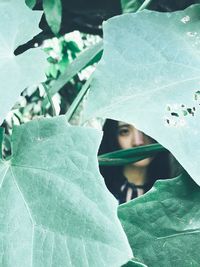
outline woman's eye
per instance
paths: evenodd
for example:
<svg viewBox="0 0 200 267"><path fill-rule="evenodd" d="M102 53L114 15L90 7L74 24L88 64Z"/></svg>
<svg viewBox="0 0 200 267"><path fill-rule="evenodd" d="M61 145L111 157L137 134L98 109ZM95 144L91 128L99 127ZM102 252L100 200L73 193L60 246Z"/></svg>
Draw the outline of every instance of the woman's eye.
<svg viewBox="0 0 200 267"><path fill-rule="evenodd" d="M129 129L127 128L123 128L119 129L119 135L121 136L125 136L129 135Z"/></svg>

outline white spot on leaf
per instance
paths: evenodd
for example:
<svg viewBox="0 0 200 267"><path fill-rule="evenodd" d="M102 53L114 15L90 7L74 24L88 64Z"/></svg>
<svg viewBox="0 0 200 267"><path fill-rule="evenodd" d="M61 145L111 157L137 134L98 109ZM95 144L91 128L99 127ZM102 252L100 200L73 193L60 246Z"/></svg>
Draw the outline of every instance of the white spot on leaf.
<svg viewBox="0 0 200 267"><path fill-rule="evenodd" d="M190 21L190 17L188 15L184 17L181 19L181 22L185 24Z"/></svg>

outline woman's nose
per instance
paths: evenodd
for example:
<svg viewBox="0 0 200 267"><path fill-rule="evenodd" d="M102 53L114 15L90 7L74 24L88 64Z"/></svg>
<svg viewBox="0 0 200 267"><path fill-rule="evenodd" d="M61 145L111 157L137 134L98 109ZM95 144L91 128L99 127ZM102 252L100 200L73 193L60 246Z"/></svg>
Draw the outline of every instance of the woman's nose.
<svg viewBox="0 0 200 267"><path fill-rule="evenodd" d="M143 133L136 129L134 129L134 135L133 140L134 146L139 146L144 145L144 138Z"/></svg>

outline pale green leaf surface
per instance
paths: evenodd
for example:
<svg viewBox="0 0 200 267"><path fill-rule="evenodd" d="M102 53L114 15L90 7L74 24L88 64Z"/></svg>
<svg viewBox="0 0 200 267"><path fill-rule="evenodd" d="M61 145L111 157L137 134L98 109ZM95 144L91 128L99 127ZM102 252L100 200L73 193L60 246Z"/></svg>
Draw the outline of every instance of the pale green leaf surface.
<svg viewBox="0 0 200 267"><path fill-rule="evenodd" d="M200 266L199 242L200 234L200 223L199 219L200 215L199 203L200 199L200 189L186 173L178 177L170 180L163 180L157 181L152 189L144 195L126 204L119 206L118 214L128 238L131 246L134 252L135 257L146 264L150 267L177 267Z"/></svg>
<svg viewBox="0 0 200 267"><path fill-rule="evenodd" d="M0 161L0 244L0 266L9 267L31 267L98 266L114 266L118 267L125 263L132 258L132 252L128 243L127 238L117 217L117 203L113 196L109 193L98 170L97 151L102 134L98 130L68 126L64 116L51 119L36 120L19 127L15 127L12 137L12 158L8 161Z"/></svg>
<svg viewBox="0 0 200 267"><path fill-rule="evenodd" d="M200 99L196 100L194 98L195 94L200 88L200 5L195 5L183 11L168 13L160 13L146 10L135 14L127 14L113 18L104 23L104 52L93 79L86 109L86 118L96 117L111 118L131 123L141 130L155 139L174 154L174 155L189 173L196 182L200 185L199 167L200 157L200 144L199 140L200 132L199 124L200 118ZM195 107L196 109L194 116L191 115L183 116L181 109L181 104L188 108ZM174 106L171 112L179 108L178 112L181 114L179 118L171 116L167 108L168 104ZM171 122L176 121L176 123L167 124L167 117Z"/></svg>
<svg viewBox="0 0 200 267"><path fill-rule="evenodd" d="M60 29L62 17L62 4L61 0L43 0L43 7L45 15L47 22L54 34L58 34L58 33Z"/></svg>
<svg viewBox="0 0 200 267"><path fill-rule="evenodd" d="M27 87L40 82L45 79L44 71L46 64L44 53L39 49L31 49L15 57L14 52L17 47L27 42L35 35L39 32L38 24L41 17L42 12L36 11L31 11L22 0L8 0L8 1L0 3L0 44L0 114L0 123L2 122L8 112L16 101L22 90L23 90Z"/></svg>

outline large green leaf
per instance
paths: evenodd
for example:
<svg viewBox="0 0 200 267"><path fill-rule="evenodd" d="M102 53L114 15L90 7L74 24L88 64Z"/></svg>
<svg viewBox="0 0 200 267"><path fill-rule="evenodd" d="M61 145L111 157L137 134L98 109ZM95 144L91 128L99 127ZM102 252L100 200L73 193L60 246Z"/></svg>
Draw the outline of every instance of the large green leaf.
<svg viewBox="0 0 200 267"><path fill-rule="evenodd" d="M127 262L132 256L132 252L117 216L117 204L115 199L107 190L98 170L97 156L97 149L100 143L101 133L92 129L68 126L64 117L59 117L52 119L36 120L19 127L15 127L12 137L12 158L8 161L0 161L0 179L1 183L0 194L0 256L0 266L13 267L33 267L96 266L114 266L118 267Z"/></svg>
<svg viewBox="0 0 200 267"><path fill-rule="evenodd" d="M56 34L59 32L61 24L62 18L62 4L61 0L43 0L43 7L45 15L47 22L54 34Z"/></svg>
<svg viewBox="0 0 200 267"><path fill-rule="evenodd" d="M104 24L104 53L93 79L86 109L86 118L96 117L106 117L128 122L133 124L139 129L151 136L173 153L178 160L190 174L195 181L200 185L199 167L200 157L200 144L199 140L200 132L199 124L200 118L200 108L199 104L200 86L200 5L195 5L183 11L171 13L161 13L150 11L143 11L136 14L127 14L113 18Z"/></svg>
<svg viewBox="0 0 200 267"><path fill-rule="evenodd" d="M175 267L200 266L199 242L200 234L200 211L199 207L200 197L200 189L186 173L171 180L167 180L157 181L153 189L144 195L126 204L119 206L118 214L127 235L135 256L150 267Z"/></svg>
<svg viewBox="0 0 200 267"><path fill-rule="evenodd" d="M28 86L39 83L41 81L45 78L44 71L45 66L46 66L44 54L40 49L31 49L22 54L15 56L14 53L15 49L29 40L39 32L38 24L41 17L42 12L36 11L32 11L26 6L25 1L19 0L10 0L6 1L0 2L0 45L0 92L0 123L1 123L8 111L13 106L21 92L24 89Z"/></svg>

